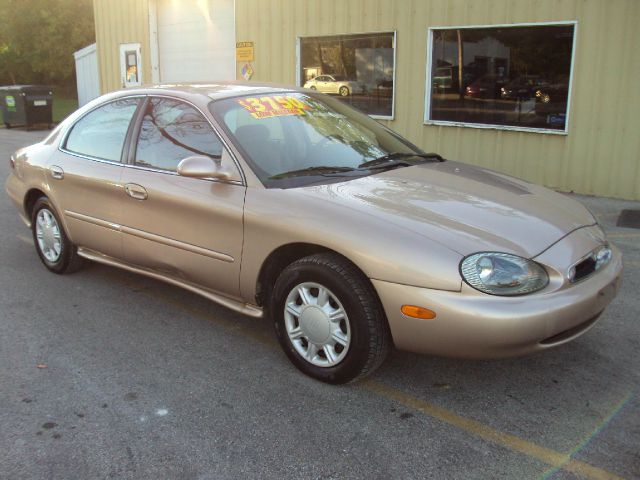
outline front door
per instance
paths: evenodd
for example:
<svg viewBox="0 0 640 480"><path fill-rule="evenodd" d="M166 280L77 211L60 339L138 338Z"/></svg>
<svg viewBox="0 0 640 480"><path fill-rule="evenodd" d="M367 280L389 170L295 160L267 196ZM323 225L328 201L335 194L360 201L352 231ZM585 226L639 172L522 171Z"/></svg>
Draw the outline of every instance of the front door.
<svg viewBox="0 0 640 480"><path fill-rule="evenodd" d="M125 167L121 181L124 186L126 199L122 233L125 259L130 263L161 273L185 282L233 297L239 297L239 277L243 235L243 204L246 190L236 166L204 116L192 106L179 100L159 97L148 100L135 143L135 156L132 165ZM223 163L224 168L234 172L229 181L181 177L176 172L178 163L183 159L195 155L205 155Z"/></svg>

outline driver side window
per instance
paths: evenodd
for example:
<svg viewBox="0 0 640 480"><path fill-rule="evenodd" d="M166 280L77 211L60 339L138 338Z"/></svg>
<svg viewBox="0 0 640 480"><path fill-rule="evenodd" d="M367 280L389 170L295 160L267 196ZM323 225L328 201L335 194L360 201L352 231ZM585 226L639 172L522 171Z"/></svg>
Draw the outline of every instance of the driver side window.
<svg viewBox="0 0 640 480"><path fill-rule="evenodd" d="M201 113L189 105L178 100L163 98L152 98L148 103L142 122L136 148L135 165L145 167L175 172L180 161L189 156L201 155L216 159L221 157L223 146L216 134Z"/></svg>

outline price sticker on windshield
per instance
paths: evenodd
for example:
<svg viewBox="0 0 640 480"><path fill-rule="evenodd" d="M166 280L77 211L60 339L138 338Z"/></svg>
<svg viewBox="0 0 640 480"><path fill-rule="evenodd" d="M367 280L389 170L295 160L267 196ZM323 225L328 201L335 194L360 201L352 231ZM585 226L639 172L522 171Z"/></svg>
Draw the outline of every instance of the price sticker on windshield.
<svg viewBox="0 0 640 480"><path fill-rule="evenodd" d="M237 100L237 103L247 110L254 118L259 119L295 115L305 115L305 111L310 109L310 106L298 99L290 96L276 96L252 97Z"/></svg>

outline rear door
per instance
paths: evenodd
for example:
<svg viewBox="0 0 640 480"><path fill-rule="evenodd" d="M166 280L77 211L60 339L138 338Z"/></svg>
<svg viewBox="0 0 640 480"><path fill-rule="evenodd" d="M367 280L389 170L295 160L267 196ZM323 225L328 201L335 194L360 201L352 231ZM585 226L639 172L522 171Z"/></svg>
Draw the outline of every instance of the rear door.
<svg viewBox="0 0 640 480"><path fill-rule="evenodd" d="M155 271L178 280L233 297L239 297L239 278L243 236L243 215L245 188L241 175L232 158L204 115L192 105L181 100L164 97L151 97L147 102L133 138L130 163L123 172L122 181L125 191L125 215L122 228L125 259L132 264ZM233 172L229 181L180 177L177 173L177 165L182 159L195 155L206 155L219 162L229 171Z"/></svg>
<svg viewBox="0 0 640 480"><path fill-rule="evenodd" d="M46 174L50 190L49 195L57 208L63 216L71 240L78 246L87 248L112 257L122 257L122 243L119 228L124 200L123 189L120 179L123 171L123 149L129 128L137 108L142 101L141 97L128 97L112 101L94 109L79 119L68 132L59 149L51 158Z"/></svg>

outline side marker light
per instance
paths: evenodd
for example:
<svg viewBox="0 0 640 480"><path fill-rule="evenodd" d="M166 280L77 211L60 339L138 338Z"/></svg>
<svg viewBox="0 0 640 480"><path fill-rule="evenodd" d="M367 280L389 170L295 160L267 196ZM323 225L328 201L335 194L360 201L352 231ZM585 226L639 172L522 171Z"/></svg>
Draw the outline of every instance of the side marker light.
<svg viewBox="0 0 640 480"><path fill-rule="evenodd" d="M436 318L436 312L429 309L417 306L409 305L403 305L401 308L401 312L405 315L414 318L423 319L427 320Z"/></svg>

